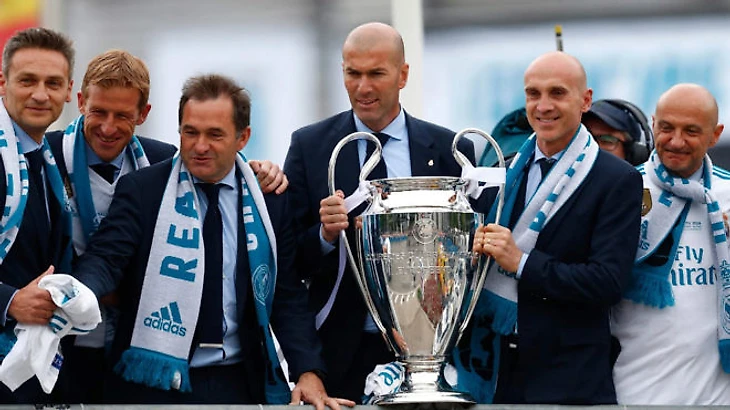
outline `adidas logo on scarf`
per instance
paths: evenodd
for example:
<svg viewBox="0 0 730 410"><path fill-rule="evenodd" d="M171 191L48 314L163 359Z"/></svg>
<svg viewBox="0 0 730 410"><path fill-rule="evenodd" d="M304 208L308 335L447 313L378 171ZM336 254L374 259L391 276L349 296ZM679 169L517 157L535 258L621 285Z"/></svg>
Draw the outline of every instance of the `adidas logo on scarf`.
<svg viewBox="0 0 730 410"><path fill-rule="evenodd" d="M144 326L183 337L186 335L186 328L182 326L182 320L177 302L170 302L169 307L163 307L158 311L153 312L143 320Z"/></svg>

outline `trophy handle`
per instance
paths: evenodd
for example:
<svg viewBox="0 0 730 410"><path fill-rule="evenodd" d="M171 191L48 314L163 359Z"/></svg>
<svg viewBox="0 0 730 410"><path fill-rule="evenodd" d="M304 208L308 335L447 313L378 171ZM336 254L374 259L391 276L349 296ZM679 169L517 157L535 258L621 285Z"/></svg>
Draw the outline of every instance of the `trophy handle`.
<svg viewBox="0 0 730 410"><path fill-rule="evenodd" d="M328 183L330 195L334 195L336 190L335 183L335 169L338 156L343 147L349 142L360 139L365 139L374 143L376 148L371 157L366 160L359 175L359 183L363 183L381 159L382 153L382 146L378 138L371 134L366 132L354 132L339 141L333 150L329 163L328 172ZM358 285L365 300L367 308L376 325L384 335L387 331L381 321L367 287L365 279L364 267L361 259L358 263L354 257L344 229L340 234L346 249L347 257L352 268Z"/></svg>
<svg viewBox="0 0 730 410"><path fill-rule="evenodd" d="M482 136L491 146L494 149L498 159L498 167L505 168L505 162L503 153L496 140L489 134L481 130L474 128L466 128L456 134L452 143L452 153L456 161L463 167L472 166L470 162L466 156L458 151L458 143L463 136L467 134L477 134ZM476 278L476 287L459 330L458 337L460 338L469 323L485 281L489 265L491 260L491 256L487 256L486 261L478 271ZM504 202L504 190L505 184L504 182L499 185L499 191L497 195L497 207L495 219L495 223L499 223Z"/></svg>

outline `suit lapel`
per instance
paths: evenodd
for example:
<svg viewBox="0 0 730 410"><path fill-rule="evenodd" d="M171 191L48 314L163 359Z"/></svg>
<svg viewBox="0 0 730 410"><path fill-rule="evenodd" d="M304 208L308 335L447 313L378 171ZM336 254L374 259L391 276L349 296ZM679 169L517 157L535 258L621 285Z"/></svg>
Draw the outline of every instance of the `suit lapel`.
<svg viewBox="0 0 730 410"><path fill-rule="evenodd" d="M425 131L419 122L405 112L406 120L406 125L408 132L408 136L412 176L436 176L440 175L440 170L439 157L434 146L433 135Z"/></svg>

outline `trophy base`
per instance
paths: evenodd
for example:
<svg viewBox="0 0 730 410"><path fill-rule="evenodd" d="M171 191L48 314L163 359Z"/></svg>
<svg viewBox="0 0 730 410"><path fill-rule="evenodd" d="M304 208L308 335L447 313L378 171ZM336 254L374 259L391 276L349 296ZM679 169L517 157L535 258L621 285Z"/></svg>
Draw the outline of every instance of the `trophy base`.
<svg viewBox="0 0 730 410"><path fill-rule="evenodd" d="M431 403L449 403L471 405L477 402L467 393L454 391L439 374L442 374L443 362L430 360L412 360L404 362L406 368L403 382L398 390L375 398L372 404L379 405L404 404Z"/></svg>
<svg viewBox="0 0 730 410"><path fill-rule="evenodd" d="M438 403L475 404L475 400L468 394L454 391L434 391L430 392L422 391L417 391L413 392L398 392L385 395L379 397L372 403L375 405L407 404L428 403Z"/></svg>

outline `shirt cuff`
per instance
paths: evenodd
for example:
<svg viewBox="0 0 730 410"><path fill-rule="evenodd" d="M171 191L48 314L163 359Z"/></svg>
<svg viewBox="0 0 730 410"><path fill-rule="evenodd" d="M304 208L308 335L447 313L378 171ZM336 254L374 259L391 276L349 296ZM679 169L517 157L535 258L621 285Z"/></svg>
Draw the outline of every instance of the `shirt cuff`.
<svg viewBox="0 0 730 410"><path fill-rule="evenodd" d="M527 253L523 253L519 264L518 269L515 275L515 278L519 280L521 278L523 270L529 256L529 254Z"/></svg>
<svg viewBox="0 0 730 410"><path fill-rule="evenodd" d="M333 251L335 248L334 244L332 243L327 242L323 237L322 230L320 225L319 233L320 245L322 253L322 255L326 255ZM336 238L335 241L337 240Z"/></svg>

